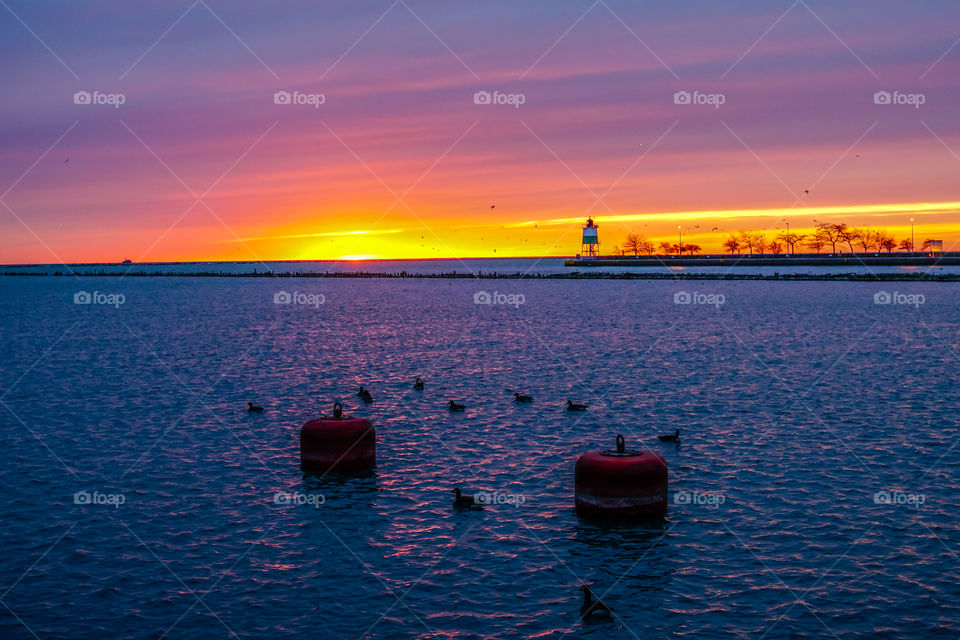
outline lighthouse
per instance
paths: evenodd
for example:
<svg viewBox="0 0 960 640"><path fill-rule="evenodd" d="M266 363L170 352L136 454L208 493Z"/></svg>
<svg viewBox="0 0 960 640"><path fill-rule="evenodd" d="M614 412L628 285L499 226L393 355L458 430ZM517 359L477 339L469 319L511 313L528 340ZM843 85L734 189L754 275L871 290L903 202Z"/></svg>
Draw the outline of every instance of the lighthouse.
<svg viewBox="0 0 960 640"><path fill-rule="evenodd" d="M591 218L588 218L582 229L582 237L581 258L596 258L599 254L599 248L598 227Z"/></svg>

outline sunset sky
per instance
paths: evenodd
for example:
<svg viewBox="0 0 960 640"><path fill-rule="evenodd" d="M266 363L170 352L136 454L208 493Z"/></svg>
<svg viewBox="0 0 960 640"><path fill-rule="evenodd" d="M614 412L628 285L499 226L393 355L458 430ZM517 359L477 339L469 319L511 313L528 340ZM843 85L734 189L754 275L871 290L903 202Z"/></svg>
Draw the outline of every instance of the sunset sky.
<svg viewBox="0 0 960 640"><path fill-rule="evenodd" d="M0 263L450 257L571 255L579 252L579 225L589 215L598 221L605 253L633 230L657 241L683 238L716 252L727 233L741 229L810 229L815 220L884 227L903 239L915 217L917 238L943 238L948 249L960 238L960 44L960 4L954 0L888 1L756 0L737 2L427 2L419 0L335 2L219 0L74 3L30 0L0 2L1 93L0 112ZM476 92L488 92L506 104L477 104Z"/></svg>

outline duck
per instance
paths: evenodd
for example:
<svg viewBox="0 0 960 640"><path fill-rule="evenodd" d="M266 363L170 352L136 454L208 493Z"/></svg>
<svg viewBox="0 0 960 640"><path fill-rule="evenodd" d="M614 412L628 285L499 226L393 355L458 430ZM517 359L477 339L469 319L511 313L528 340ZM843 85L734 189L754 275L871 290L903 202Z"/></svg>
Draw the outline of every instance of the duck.
<svg viewBox="0 0 960 640"><path fill-rule="evenodd" d="M514 392L515 402L526 403L531 403L533 400L532 396L520 394L519 392Z"/></svg>
<svg viewBox="0 0 960 640"><path fill-rule="evenodd" d="M263 407L255 405L251 402L248 401L248 411L251 412L261 413L264 411Z"/></svg>
<svg viewBox="0 0 960 640"><path fill-rule="evenodd" d="M676 429L674 434L658 435L658 439L662 442L680 442L679 435L679 429Z"/></svg>
<svg viewBox="0 0 960 640"><path fill-rule="evenodd" d="M451 399L448 404L448 407L451 412L461 412L465 410L465 405L461 404L458 404Z"/></svg>
<svg viewBox="0 0 960 640"><path fill-rule="evenodd" d="M357 395L363 402L368 404L373 402L373 398L369 391L362 386L361 386L357 393Z"/></svg>
<svg viewBox="0 0 960 640"><path fill-rule="evenodd" d="M459 507L475 507L482 508L482 506L478 503L473 495L462 494L460 488L455 488L450 492L455 493L454 506Z"/></svg>
<svg viewBox="0 0 960 640"><path fill-rule="evenodd" d="M417 377L413 385L413 389L418 390L423 390L424 388L424 382L421 377Z"/></svg>
<svg viewBox="0 0 960 640"><path fill-rule="evenodd" d="M580 404L574 403L568 399L567 404L567 411L584 411L588 408L588 404Z"/></svg>
<svg viewBox="0 0 960 640"><path fill-rule="evenodd" d="M609 607L600 600L594 599L592 590L588 584L583 584L580 588L584 595L584 599L580 611L581 617L593 619L608 618L612 615L613 609Z"/></svg>

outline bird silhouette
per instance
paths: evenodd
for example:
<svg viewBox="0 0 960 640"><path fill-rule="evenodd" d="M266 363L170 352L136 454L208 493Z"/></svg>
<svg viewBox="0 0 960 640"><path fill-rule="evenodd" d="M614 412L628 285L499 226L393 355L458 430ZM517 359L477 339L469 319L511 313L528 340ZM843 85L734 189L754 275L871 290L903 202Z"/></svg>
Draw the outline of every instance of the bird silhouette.
<svg viewBox="0 0 960 640"><path fill-rule="evenodd" d="M676 429L674 434L662 435L658 435L658 439L663 442L679 442L679 429Z"/></svg>
<svg viewBox="0 0 960 640"><path fill-rule="evenodd" d="M614 610L598 599L594 599L592 591L589 585L584 584L579 588L584 594L584 599L580 610L582 618L609 618Z"/></svg>
<svg viewBox="0 0 960 640"><path fill-rule="evenodd" d="M477 501L473 495L466 494L462 494L460 488L456 488L450 491L455 494L454 502L454 506L464 508L462 507L471 508L482 508L482 504Z"/></svg>

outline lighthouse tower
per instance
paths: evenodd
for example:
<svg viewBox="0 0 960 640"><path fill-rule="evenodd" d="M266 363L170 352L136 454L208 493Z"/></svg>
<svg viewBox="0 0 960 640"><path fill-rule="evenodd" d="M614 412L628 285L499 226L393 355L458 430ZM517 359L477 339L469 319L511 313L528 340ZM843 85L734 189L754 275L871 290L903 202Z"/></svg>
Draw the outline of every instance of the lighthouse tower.
<svg viewBox="0 0 960 640"><path fill-rule="evenodd" d="M588 218L582 230L582 237L581 258L596 258L599 254L599 250L598 227L591 218Z"/></svg>

